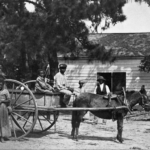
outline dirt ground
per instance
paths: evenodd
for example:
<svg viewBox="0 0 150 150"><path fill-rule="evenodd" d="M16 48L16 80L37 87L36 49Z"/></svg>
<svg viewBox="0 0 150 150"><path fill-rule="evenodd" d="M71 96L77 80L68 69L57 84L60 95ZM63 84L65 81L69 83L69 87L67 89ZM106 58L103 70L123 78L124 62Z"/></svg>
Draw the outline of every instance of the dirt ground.
<svg viewBox="0 0 150 150"><path fill-rule="evenodd" d="M118 142L115 138L117 133L116 122L117 121L113 122L112 120L108 120L106 125L102 125L102 121L101 119L97 120L99 121L97 125L92 125L92 122L87 120L81 123L80 130L80 132L79 141L72 140L71 135L70 137L71 127L71 115L69 114L60 114L60 115L56 124L56 132L55 130L55 126L54 126L48 131L42 134L39 134L31 133L25 138L20 141L6 141L6 143L0 143L0 149L19 149L17 150L26 149L60 149L139 149L137 150L144 149L150 149L150 114L143 116L135 117L131 119L127 120L125 118L124 122L124 126L123 137L124 141L122 144Z"/></svg>

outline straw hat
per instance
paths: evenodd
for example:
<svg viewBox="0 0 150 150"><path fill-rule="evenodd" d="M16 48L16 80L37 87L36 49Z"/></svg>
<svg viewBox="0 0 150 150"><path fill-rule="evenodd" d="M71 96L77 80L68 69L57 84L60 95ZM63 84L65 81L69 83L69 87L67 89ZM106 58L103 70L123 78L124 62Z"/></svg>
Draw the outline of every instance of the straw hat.
<svg viewBox="0 0 150 150"><path fill-rule="evenodd" d="M105 81L106 79L102 76L98 76L97 79L97 81L101 80Z"/></svg>

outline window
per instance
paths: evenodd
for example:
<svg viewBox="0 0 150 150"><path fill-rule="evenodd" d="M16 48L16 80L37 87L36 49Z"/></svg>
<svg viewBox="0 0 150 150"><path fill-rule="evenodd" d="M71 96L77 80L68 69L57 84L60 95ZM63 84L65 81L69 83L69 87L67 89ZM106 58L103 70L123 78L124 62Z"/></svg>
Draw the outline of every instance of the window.
<svg viewBox="0 0 150 150"><path fill-rule="evenodd" d="M114 72L112 73L97 73L97 76L99 76L99 75L104 77L106 79L105 83L107 84L105 85L108 85L111 91L111 92L116 93L122 90L122 87L126 88L126 73L124 72Z"/></svg>

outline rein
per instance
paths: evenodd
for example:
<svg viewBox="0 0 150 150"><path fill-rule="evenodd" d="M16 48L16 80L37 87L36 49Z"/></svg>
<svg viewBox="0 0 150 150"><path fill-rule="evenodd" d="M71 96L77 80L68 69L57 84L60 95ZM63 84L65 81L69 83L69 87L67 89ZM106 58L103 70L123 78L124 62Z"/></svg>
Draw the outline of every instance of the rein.
<svg viewBox="0 0 150 150"><path fill-rule="evenodd" d="M146 107L143 107L147 105L144 103L144 97L148 96L146 95L145 95L140 92L138 93L141 95L142 101L140 105L144 108Z"/></svg>
<svg viewBox="0 0 150 150"><path fill-rule="evenodd" d="M131 114L132 114L131 111L131 109L130 109L128 101L126 97L126 93L124 87L121 89L123 90L124 98L124 102L126 105L130 113Z"/></svg>

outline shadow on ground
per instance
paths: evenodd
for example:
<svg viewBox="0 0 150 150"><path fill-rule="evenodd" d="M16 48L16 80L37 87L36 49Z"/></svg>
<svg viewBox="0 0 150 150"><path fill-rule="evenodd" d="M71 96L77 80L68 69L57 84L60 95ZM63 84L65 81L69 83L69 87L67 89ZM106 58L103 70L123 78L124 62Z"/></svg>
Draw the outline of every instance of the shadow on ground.
<svg viewBox="0 0 150 150"><path fill-rule="evenodd" d="M119 143L116 141L116 137L108 137L94 136L81 135L80 134L78 138L79 142L81 139L83 141L84 140L99 141L111 141ZM72 136L67 134L63 132L58 132L59 136L67 138L72 139ZM125 140L131 140L133 139L123 138ZM75 140L74 138L73 140Z"/></svg>

